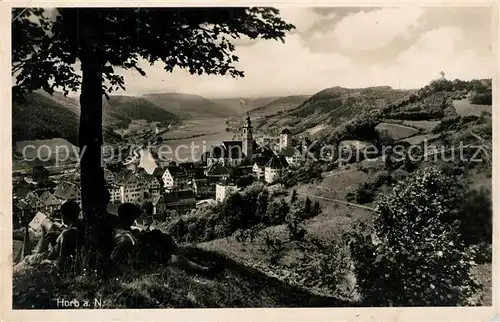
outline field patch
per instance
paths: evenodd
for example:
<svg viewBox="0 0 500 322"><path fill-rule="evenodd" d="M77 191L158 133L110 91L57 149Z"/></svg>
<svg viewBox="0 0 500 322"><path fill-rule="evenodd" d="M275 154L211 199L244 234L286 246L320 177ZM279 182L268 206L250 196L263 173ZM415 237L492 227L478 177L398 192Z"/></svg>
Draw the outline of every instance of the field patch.
<svg viewBox="0 0 500 322"><path fill-rule="evenodd" d="M65 139L59 138L54 139L38 140L28 140L16 142L15 147L16 151L23 160L28 161L35 159L39 159L42 161L46 161L61 160L71 161L78 158L79 148L75 146Z"/></svg>
<svg viewBox="0 0 500 322"><path fill-rule="evenodd" d="M461 116L469 116L471 115L480 116L482 112L492 113L492 106L490 105L479 105L471 104L467 99L463 99L461 100L457 100L453 101L453 105L457 113Z"/></svg>
<svg viewBox="0 0 500 322"><path fill-rule="evenodd" d="M328 127L324 124L320 124L307 130L309 134L313 135L318 133L326 129Z"/></svg>
<svg viewBox="0 0 500 322"><path fill-rule="evenodd" d="M442 135L440 134L423 134L425 135L421 135L415 136L401 140L402 141L406 142L412 145L416 145L420 144L425 141L429 141L429 142L438 138Z"/></svg>
<svg viewBox="0 0 500 322"><path fill-rule="evenodd" d="M418 133L418 130L415 129L411 127L403 125L390 123L381 123L377 125L375 129L380 132L387 131L388 134L395 140L399 140L414 135Z"/></svg>
<svg viewBox="0 0 500 322"><path fill-rule="evenodd" d="M403 126L404 125L428 131L432 131L439 123L439 121L428 121L424 120L420 121L412 121L404 120L403 122Z"/></svg>

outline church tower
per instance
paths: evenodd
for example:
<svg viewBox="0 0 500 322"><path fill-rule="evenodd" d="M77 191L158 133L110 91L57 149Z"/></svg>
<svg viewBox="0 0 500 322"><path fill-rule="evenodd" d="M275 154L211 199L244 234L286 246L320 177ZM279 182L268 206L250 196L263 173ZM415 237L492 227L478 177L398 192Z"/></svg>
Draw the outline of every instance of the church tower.
<svg viewBox="0 0 500 322"><path fill-rule="evenodd" d="M244 126L243 125L242 142L242 146L243 152L248 160L251 160L253 152L253 144L252 127L250 117L248 111L247 113L246 122Z"/></svg>

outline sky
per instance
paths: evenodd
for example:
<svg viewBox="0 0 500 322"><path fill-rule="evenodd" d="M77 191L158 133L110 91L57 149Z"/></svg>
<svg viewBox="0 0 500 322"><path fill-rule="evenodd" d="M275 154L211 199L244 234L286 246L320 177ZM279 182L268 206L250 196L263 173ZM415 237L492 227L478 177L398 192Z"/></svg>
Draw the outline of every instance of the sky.
<svg viewBox="0 0 500 322"><path fill-rule="evenodd" d="M191 75L186 71L177 69L172 73L166 72L160 62L152 66L144 62L139 65L147 72L146 78L131 70L119 70L118 74L125 76L126 90L125 95L138 95L150 93L173 92L195 94L209 98L224 97L257 97L302 94L313 94L325 88L337 86L354 88L383 85L399 88L419 88L438 77L442 70L448 79L492 78L495 68L493 46L492 9L485 7L427 7L407 6L391 8L345 7L303 8L297 7L279 8L281 17L287 22L294 24L296 29L287 34L285 41L240 39L234 42L236 46L235 54L241 59L235 66L245 72L245 77L236 79L226 76Z"/></svg>

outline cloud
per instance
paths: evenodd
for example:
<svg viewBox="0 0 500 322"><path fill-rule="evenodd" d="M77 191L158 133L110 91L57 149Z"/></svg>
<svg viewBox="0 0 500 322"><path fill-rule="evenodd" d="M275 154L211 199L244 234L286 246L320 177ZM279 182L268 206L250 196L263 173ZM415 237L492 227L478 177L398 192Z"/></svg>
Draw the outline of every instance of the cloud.
<svg viewBox="0 0 500 322"><path fill-rule="evenodd" d="M447 78L452 79L456 78L467 79L492 77L491 72L493 65L493 57L476 51L472 48L462 47L461 43L466 40L464 37L464 32L461 28L454 26L449 26L431 30L422 34L414 44L399 54L393 63L386 65L378 65L374 67L366 73L376 80L376 75L380 75L392 84L399 82L402 87L407 88L417 88L427 83L431 80L439 77L440 71L444 71Z"/></svg>
<svg viewBox="0 0 500 322"><path fill-rule="evenodd" d="M330 37L332 41L337 41L343 49L353 51L373 51L385 47L398 37L404 37L417 27L418 23L424 12L423 8L415 7L407 7L403 8L384 8L367 12L363 11L348 15L338 22ZM324 36L328 37L328 34Z"/></svg>
<svg viewBox="0 0 500 322"><path fill-rule="evenodd" d="M324 20L331 19L337 15L334 11L326 12L319 12L313 9L315 8L291 7L286 7L282 8L279 8L281 17L285 22L293 24L298 32L303 32L307 31Z"/></svg>
<svg viewBox="0 0 500 322"><path fill-rule="evenodd" d="M260 41L252 46L246 46L238 47L236 52L240 59L237 67L245 72L245 77L236 79L227 76L191 75L185 70L176 70L171 75L162 69L163 64L156 64L152 67L144 65L148 79L144 79L135 72L131 71L122 71L121 74L126 77L126 85L130 92L143 92L163 91L167 88L174 91L199 94L205 96L229 96L250 95L273 95L277 93L287 93L316 91L331 84L340 84L342 76L355 66L352 60L337 53L311 53L299 35L288 35L285 44L277 41Z"/></svg>
<svg viewBox="0 0 500 322"><path fill-rule="evenodd" d="M217 97L239 97L311 94L332 86L363 87L378 85L407 88L419 88L438 76L442 69L450 79L458 78L465 79L493 77L495 65L495 59L484 38L490 39L491 31L482 19L478 19L472 11L468 11L469 19L463 23L446 18L449 11L441 11L439 15L434 13L433 23L426 26L421 25L433 9L426 9L422 15L420 8L400 9L378 9L363 13L345 13L343 20L334 9L328 15L306 8L292 8L281 11L283 18L288 22L296 24L299 31L288 35L285 44L271 40L256 40L250 45L243 42L236 43L236 54L241 59L236 66L245 72L246 77L235 79L228 76L191 75L185 70L175 69L173 73L166 72L160 62L152 66L143 60L140 65L147 72L147 77L140 76L137 72L118 70L125 78L126 94L133 95L160 92L176 92L196 94L210 98ZM340 25L332 25L331 30L324 39L336 45L320 50L312 47L311 31L318 29L318 21L324 31L327 24L331 25L332 17L336 17ZM357 28L351 28L350 40L341 41L332 36L348 24L360 24ZM349 48L358 48L357 51L344 51L337 44L345 45ZM380 28L374 28L366 21L379 21ZM360 53L359 48L378 48L378 50ZM404 41L392 41L398 37L404 37L409 33L413 34Z"/></svg>

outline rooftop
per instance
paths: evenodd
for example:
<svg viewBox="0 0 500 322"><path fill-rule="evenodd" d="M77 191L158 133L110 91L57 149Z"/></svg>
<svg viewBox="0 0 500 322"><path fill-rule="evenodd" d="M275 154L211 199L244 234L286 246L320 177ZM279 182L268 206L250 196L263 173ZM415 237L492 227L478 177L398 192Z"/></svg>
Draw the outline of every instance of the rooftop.
<svg viewBox="0 0 500 322"><path fill-rule="evenodd" d="M279 169L284 168L288 165L286 161L283 157L281 157L273 156L266 165L266 167L273 169Z"/></svg>
<svg viewBox="0 0 500 322"><path fill-rule="evenodd" d="M77 185L71 182L63 181L59 183L59 184L56 188L53 194L56 197L60 199L69 199L74 192L78 192L79 189Z"/></svg>

